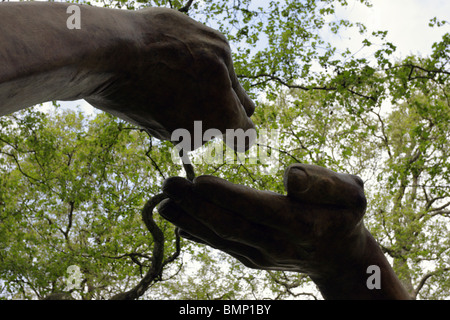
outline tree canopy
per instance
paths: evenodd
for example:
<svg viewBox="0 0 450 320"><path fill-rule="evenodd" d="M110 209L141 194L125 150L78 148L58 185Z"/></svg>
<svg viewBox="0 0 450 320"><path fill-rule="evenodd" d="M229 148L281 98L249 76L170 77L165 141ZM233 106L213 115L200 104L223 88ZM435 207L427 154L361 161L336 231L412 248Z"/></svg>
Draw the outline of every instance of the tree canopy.
<svg viewBox="0 0 450 320"><path fill-rule="evenodd" d="M450 295L450 143L450 34L445 34L440 42L435 43L429 56L410 55L400 60L394 58L395 45L386 41L386 30L368 30L363 24L337 19L334 14L338 6L348 6L347 0L199 1L104 1L92 4L132 10L149 6L164 6L179 10L225 34L230 42L239 79L258 105L253 118L258 130L277 132L275 144L259 142L258 148L272 154L278 166L269 174L260 166L245 160L209 162L193 161L196 175L210 174L259 189L284 193L282 178L283 169L293 162L316 164L338 171L359 175L364 181L368 203L365 223L391 261L395 271L413 297L419 299L448 299ZM0 298L41 299L53 294L63 293L77 299L101 299L120 298L122 294L140 285L142 299L289 299L322 299L307 275L292 273L251 270L221 252L181 239L172 225L160 217L147 201L160 193L162 181L169 176L185 175L184 167L173 159L172 145L150 137L139 129L104 113L87 115L78 110L66 110L54 102L54 111L47 113L32 108L0 118ZM349 28L355 28L365 38L360 46L373 50L370 57L360 58L355 52L339 50L324 34L338 34ZM448 23L432 17L429 24L437 29ZM196 158L216 141L211 141L190 157ZM147 207L152 213L144 222L141 216ZM370 6L370 1L360 0L363 5Z"/></svg>

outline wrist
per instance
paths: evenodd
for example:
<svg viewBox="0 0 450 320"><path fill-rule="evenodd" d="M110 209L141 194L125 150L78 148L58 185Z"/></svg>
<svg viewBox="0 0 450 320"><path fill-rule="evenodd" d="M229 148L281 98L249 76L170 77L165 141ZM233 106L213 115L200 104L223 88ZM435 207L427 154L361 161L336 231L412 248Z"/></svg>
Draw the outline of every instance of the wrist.
<svg viewBox="0 0 450 320"><path fill-rule="evenodd" d="M338 267L326 277L319 277L311 276L311 279L315 282L325 299L344 299L375 300L379 299L392 300L406 300L411 298L400 282L380 248L368 230L363 227L363 236L360 241L362 249L358 255L349 255L350 259L341 260Z"/></svg>

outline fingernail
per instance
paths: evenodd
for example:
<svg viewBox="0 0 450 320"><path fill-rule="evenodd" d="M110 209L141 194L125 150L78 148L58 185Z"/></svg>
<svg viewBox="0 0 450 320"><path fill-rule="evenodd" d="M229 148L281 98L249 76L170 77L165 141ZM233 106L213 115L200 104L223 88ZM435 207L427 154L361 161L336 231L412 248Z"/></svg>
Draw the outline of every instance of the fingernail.
<svg viewBox="0 0 450 320"><path fill-rule="evenodd" d="M303 193L309 189L309 178L307 174L303 169L295 167L291 167L286 173L284 177L284 182L285 188L288 194L293 193Z"/></svg>

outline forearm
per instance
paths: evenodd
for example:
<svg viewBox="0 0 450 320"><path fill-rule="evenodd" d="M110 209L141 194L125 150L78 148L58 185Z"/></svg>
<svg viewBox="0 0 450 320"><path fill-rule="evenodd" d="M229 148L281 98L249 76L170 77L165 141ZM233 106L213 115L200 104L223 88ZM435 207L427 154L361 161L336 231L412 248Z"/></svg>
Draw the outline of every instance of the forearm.
<svg viewBox="0 0 450 320"><path fill-rule="evenodd" d="M374 239L366 229L364 229L366 236L363 255L358 262L353 263L349 260L343 260L340 271L334 274L334 276L326 279L317 278L313 279L318 286L325 299L335 299L386 300L408 300L412 298L407 292L396 275L380 248ZM370 271L369 266L373 266L377 267L374 271ZM371 286L379 283L379 287Z"/></svg>
<svg viewBox="0 0 450 320"><path fill-rule="evenodd" d="M120 54L119 45L125 46L133 41L134 21L127 11L100 8L79 5L80 11L81 29L69 29L66 22L72 13L67 13L67 7L72 4L61 3L28 2L24 3L0 3L0 60L2 65L0 69L0 115L7 114L38 103L53 100L72 100L87 97L109 81L108 65L114 65Z"/></svg>

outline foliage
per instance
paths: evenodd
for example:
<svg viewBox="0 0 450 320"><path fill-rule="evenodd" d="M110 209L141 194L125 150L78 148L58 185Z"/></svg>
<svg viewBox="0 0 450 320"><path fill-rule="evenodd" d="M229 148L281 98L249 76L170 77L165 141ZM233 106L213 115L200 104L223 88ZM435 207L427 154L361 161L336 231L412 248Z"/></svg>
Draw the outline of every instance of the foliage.
<svg viewBox="0 0 450 320"><path fill-rule="evenodd" d="M278 131L278 143L258 145L277 156L280 170L270 175L264 174L260 166L247 162L195 163L196 174L210 174L259 189L283 193L282 172L287 165L296 162L318 164L340 172L348 172L362 177L369 202L365 222L392 263L396 272L414 297L422 299L449 299L450 237L449 227L450 207L450 110L449 87L450 35L446 34L428 57L409 56L399 61L394 60L395 45L385 41L386 31L369 32L363 24L335 19L337 7L349 5L346 0L262 1L239 0L197 1L102 1L101 5L132 10L148 6L163 6L177 9L223 32L229 39L233 52L236 71L245 88L259 105L252 120L262 129ZM140 213L146 201L159 192L163 178L184 174L181 166L172 161L171 145L150 138L130 125L103 113L90 117L79 112L57 109L48 115L33 109L0 118L0 295L5 298L42 298L51 293L66 291L69 265L79 265L83 276L80 288L71 290L72 296L85 299L106 299L134 287L151 267L154 256L155 239L144 226ZM177 247L178 239L174 227L155 214L154 219L164 236L163 268L156 274L143 298L152 299L260 299L321 298L306 276L290 273L249 270L221 252L181 240L181 253ZM323 35L338 34L349 28L355 28L365 37L361 45L372 50L372 58L359 58L350 51L339 52ZM446 22L432 19L430 25L443 26Z"/></svg>
<svg viewBox="0 0 450 320"><path fill-rule="evenodd" d="M0 273L5 284L4 292L21 298L42 297L51 292L63 291L67 284L67 268L71 265L78 265L85 276L82 285L88 290L76 292L83 298L104 298L133 284L150 264L152 242L142 223L139 212L147 198L158 192L161 180L157 171L149 160L148 139L140 132L107 114L100 114L92 119L87 118L80 112L63 111L50 115L31 109L2 119L1 146L1 240L1 262ZM173 251L174 231L172 226L160 219L159 226L165 231L168 252ZM172 168L164 168L168 174L175 174Z"/></svg>

